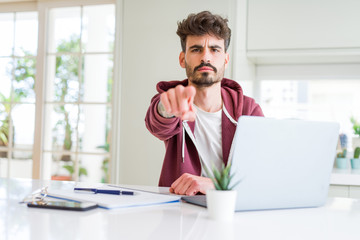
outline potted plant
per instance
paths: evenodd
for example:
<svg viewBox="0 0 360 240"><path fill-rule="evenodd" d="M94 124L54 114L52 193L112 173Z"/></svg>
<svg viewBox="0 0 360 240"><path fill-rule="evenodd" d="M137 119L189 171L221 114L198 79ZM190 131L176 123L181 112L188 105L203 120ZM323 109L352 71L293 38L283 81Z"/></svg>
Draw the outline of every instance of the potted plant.
<svg viewBox="0 0 360 240"><path fill-rule="evenodd" d="M348 166L348 160L346 157L347 153L347 149L348 141L347 135L342 133L342 134L339 135L339 142L337 150L338 150L335 163L336 163L336 167L339 169L346 169Z"/></svg>
<svg viewBox="0 0 360 240"><path fill-rule="evenodd" d="M347 165L348 163L348 159L346 157L347 153L347 149L345 148L343 149L342 150L342 151L337 153L336 163L336 167L339 169L345 169L349 166Z"/></svg>
<svg viewBox="0 0 360 240"><path fill-rule="evenodd" d="M350 120L353 125L353 132L356 137L353 137L352 140L352 145L353 149L356 149L356 147L360 147L360 123L355 117L351 117Z"/></svg>
<svg viewBox="0 0 360 240"><path fill-rule="evenodd" d="M67 164L69 165L64 165L63 168L64 168L68 171L71 176L74 174L74 168L73 164ZM79 171L79 177L83 176L87 176L87 170L83 167L80 166Z"/></svg>
<svg viewBox="0 0 360 240"><path fill-rule="evenodd" d="M59 171L59 173L52 176L51 179L52 180L69 181L74 180L74 171L75 173L74 165L74 161L69 161L62 165L62 169L66 170L67 172L67 174L62 173L62 171ZM82 166L80 166L79 171L79 178L81 178L81 176L87 176L88 174L86 168L85 168Z"/></svg>
<svg viewBox="0 0 360 240"><path fill-rule="evenodd" d="M71 161L70 160L71 164L67 164L62 167L67 170L69 172L70 176L73 176L74 174L74 163L75 162ZM80 165L79 172L79 179L82 176L87 176L88 174L86 168L85 168L81 166Z"/></svg>
<svg viewBox="0 0 360 240"><path fill-rule="evenodd" d="M213 168L212 174L205 168L208 175L211 179L215 187L215 189L207 191L206 196L207 202L207 206L210 218L214 220L227 221L232 221L235 211L236 197L237 192L233 189L237 183L230 186L231 180L233 176L230 176L230 172L231 164L229 164L225 167L223 163L220 172L214 165Z"/></svg>
<svg viewBox="0 0 360 240"><path fill-rule="evenodd" d="M360 147L356 147L354 151L354 156L351 160L351 165L352 169L360 169L360 157L359 159L360 153Z"/></svg>

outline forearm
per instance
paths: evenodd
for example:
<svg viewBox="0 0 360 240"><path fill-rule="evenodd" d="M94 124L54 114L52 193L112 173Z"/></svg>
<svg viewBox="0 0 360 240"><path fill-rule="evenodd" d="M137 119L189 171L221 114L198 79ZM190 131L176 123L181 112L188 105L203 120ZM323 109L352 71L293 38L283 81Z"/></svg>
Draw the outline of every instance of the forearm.
<svg viewBox="0 0 360 240"><path fill-rule="evenodd" d="M158 110L158 104L160 100L160 96L154 98L150 105L145 118L145 123L147 128L150 132L152 134L156 137L163 141L168 139L181 132L182 130L182 126L181 121L180 119L176 117L166 118L161 115L160 114Z"/></svg>

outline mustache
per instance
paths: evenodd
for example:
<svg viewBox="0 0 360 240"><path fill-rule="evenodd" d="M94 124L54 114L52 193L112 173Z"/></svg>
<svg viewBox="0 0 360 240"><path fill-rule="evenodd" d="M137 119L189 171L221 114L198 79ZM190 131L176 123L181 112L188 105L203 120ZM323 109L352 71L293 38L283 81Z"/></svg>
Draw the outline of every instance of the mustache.
<svg viewBox="0 0 360 240"><path fill-rule="evenodd" d="M194 68L194 74L199 68L204 67L208 67L212 68L215 73L217 72L217 71L216 67L215 67L209 63L203 63L205 62L202 63Z"/></svg>

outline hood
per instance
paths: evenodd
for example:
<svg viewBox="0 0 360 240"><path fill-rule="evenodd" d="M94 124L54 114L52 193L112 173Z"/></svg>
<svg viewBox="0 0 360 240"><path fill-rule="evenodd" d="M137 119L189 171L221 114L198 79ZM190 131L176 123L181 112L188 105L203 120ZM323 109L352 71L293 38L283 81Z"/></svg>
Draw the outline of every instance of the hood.
<svg viewBox="0 0 360 240"><path fill-rule="evenodd" d="M237 120L242 114L243 116L243 108L244 98L243 91L240 85L235 81L228 79L224 78L221 83L221 93L225 107L230 115L231 115L233 119Z"/></svg>

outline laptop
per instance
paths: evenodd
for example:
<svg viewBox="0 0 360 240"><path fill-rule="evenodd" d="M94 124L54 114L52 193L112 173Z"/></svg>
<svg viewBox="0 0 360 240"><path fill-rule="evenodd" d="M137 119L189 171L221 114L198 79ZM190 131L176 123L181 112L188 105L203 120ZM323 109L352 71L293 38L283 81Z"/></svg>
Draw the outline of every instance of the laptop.
<svg viewBox="0 0 360 240"><path fill-rule="evenodd" d="M236 211L318 207L324 205L327 199L331 174L335 158L340 124L331 122L322 122L299 120L283 120L259 117L243 116L239 118L229 159L232 161L231 172L234 176L231 183L241 182L234 188L237 192ZM206 207L206 195L201 195L181 197L184 201Z"/></svg>

